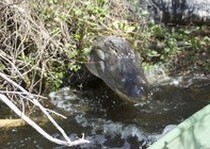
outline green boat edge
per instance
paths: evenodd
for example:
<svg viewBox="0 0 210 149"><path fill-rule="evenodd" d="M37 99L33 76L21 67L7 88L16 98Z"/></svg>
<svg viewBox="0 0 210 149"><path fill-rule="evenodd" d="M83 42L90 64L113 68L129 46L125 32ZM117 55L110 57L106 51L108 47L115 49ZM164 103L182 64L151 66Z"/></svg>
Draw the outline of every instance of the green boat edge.
<svg viewBox="0 0 210 149"><path fill-rule="evenodd" d="M210 149L210 104L209 104L191 116L181 123L176 127L158 140L158 141L151 145L148 149Z"/></svg>

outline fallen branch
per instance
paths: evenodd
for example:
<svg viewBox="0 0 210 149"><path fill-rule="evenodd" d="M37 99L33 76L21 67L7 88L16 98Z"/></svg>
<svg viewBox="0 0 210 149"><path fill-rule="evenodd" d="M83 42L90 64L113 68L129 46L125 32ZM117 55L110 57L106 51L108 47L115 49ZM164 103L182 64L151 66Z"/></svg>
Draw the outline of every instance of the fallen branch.
<svg viewBox="0 0 210 149"><path fill-rule="evenodd" d="M0 94L0 99L21 118L25 121L32 127L36 130L47 139L54 143L62 145L71 146L77 145L85 143L89 143L89 141L84 139L84 133L82 137L83 138L77 139L79 140L71 141L70 139L66 134L64 130L60 127L48 112L49 112L49 109L47 109L42 106L34 95L29 93L29 92L15 82L9 78L4 74L0 72L0 77L15 87L23 93L22 96L25 96L26 100L28 97L28 101L32 102L34 105L38 106L41 111L45 114L54 126L58 129L65 139L65 140L58 139L53 137L50 135L45 131L37 124L27 116L22 111L18 109L16 105L5 96L4 94ZM51 110L50 112L52 112Z"/></svg>
<svg viewBox="0 0 210 149"><path fill-rule="evenodd" d="M45 28L45 24L40 20L36 16L36 14L31 14L31 10L28 1L24 1L20 0L21 4L19 3L15 3L10 0L4 0L0 2L1 18L1 34L2 38L0 38L1 43L0 46L1 49L0 52L0 101L4 102L7 106L11 109L22 119L46 138L54 143L69 146L71 146L90 142L84 139L84 133L82 138L72 142L65 132L56 122L51 115L54 114L63 118L65 118L64 116L42 106L39 101L41 92L45 74L47 79L48 75L55 77L49 72L46 63L50 61L54 62L54 57L61 54L65 52L62 50L64 45L60 43L60 39L55 38L53 34ZM61 134L64 139L65 140L61 140L53 137L43 130L37 122L32 120L27 114L30 113L26 110L31 110L31 105L38 107L40 111L44 114ZM31 45L35 52L31 55L28 55L27 49L31 49ZM2 71L6 72L7 74L2 73ZM23 86L27 86L24 89ZM37 94L31 94L34 93L39 93Z"/></svg>

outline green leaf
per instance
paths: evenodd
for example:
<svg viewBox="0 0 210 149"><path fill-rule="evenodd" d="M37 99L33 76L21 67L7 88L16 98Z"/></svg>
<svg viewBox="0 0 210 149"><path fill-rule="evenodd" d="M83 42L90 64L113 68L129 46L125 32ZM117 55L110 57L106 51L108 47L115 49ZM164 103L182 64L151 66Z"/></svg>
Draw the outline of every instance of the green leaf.
<svg viewBox="0 0 210 149"><path fill-rule="evenodd" d="M152 50L153 51L150 51L146 54L150 57L157 57L161 55L156 51Z"/></svg>

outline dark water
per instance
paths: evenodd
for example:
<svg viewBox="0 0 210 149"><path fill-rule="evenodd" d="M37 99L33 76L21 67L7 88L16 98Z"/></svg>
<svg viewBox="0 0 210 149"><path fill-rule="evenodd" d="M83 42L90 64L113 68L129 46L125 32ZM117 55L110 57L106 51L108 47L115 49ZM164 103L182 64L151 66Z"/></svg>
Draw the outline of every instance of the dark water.
<svg viewBox="0 0 210 149"><path fill-rule="evenodd" d="M54 110L58 111L67 116L66 120L60 118L57 120L64 129L71 139L75 139L77 137L81 137L81 133L85 133L86 139L90 140L91 144L86 144L72 148L80 149L78 148L102 148L107 149L112 148L119 149L130 148L135 149L147 147L163 135L166 131L170 130L185 119L209 103L210 99L210 80L194 78L195 79L188 79L182 80L178 85L170 84L173 82L168 82L164 85L156 86L152 87L148 100L134 105L130 103L123 102L110 90L102 84L98 87L89 89L82 92L67 88L64 88L57 92L50 93L51 98L51 102L54 106ZM54 148L58 149L67 148L67 147L57 145L48 141L30 127L25 127L1 131L0 140L0 148ZM61 138L61 136L51 125L47 124L44 127L47 131L55 137ZM1 110L5 108L1 106Z"/></svg>

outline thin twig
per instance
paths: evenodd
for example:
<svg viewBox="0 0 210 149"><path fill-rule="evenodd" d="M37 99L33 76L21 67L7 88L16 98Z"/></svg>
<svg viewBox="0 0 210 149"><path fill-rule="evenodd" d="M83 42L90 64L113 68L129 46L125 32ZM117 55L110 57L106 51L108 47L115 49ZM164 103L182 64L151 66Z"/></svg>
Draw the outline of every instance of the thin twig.
<svg viewBox="0 0 210 149"><path fill-rule="evenodd" d="M67 117L61 114L54 111L50 109L46 108L47 111L61 117L65 119L67 119Z"/></svg>
<svg viewBox="0 0 210 149"><path fill-rule="evenodd" d="M4 91L0 90L0 93L15 94L21 95L20 94L24 95L28 95L28 92L27 94L22 92L14 91ZM30 93L32 95L37 98L47 99L48 98L43 96Z"/></svg>

